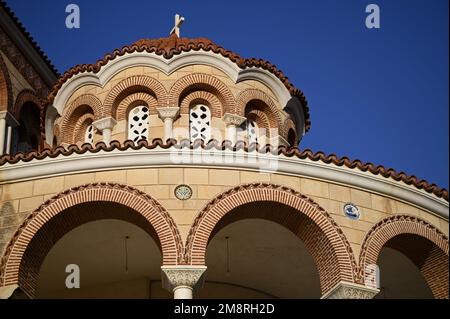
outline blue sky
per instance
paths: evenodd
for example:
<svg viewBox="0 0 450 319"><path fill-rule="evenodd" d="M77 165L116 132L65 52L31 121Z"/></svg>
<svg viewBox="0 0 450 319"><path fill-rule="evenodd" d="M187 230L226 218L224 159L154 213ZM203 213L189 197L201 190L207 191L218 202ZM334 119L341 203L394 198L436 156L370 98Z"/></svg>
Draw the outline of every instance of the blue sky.
<svg viewBox="0 0 450 319"><path fill-rule="evenodd" d="M269 60L285 73L293 84L304 91L310 105L312 128L301 143L300 148L309 148L391 167L448 188L449 167L449 33L449 0L365 0L223 1L180 1L130 0L126 1L86 0L43 0L37 1L19 0L6 1L61 73L77 64L94 62L112 50L132 43L139 38L156 38L167 36L172 27L175 13L181 13L186 19L181 30L183 37L208 37L218 44L243 56ZM367 29L365 25L365 6L374 2L381 8L381 29ZM81 29L67 29L65 8L70 3L78 4L81 11Z"/></svg>

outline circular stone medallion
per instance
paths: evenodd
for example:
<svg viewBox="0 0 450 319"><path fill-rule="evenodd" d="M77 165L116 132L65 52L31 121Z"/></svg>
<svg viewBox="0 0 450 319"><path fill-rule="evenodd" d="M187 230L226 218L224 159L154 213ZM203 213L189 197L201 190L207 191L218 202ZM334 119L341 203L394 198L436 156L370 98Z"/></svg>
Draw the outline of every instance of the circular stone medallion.
<svg viewBox="0 0 450 319"><path fill-rule="evenodd" d="M175 188L174 193L177 199L182 200L188 200L192 195L192 189L187 185L182 184L184 185L179 185Z"/></svg>

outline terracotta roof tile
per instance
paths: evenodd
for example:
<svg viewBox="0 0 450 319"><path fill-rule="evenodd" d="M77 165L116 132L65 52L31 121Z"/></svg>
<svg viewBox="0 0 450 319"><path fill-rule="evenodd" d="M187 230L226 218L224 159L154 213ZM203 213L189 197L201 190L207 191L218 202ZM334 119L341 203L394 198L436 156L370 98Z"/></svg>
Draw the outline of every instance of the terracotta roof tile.
<svg viewBox="0 0 450 319"><path fill-rule="evenodd" d="M375 175L380 175L386 178L391 178L397 181L401 181L407 184L426 191L446 200L449 201L449 195L448 190L439 187L415 176L410 176L403 172L397 172L391 168L386 168L380 165L377 166L371 163L365 163L359 160L351 160L347 157L339 157L334 154L327 155L322 152L314 152L308 149L301 151L294 147L289 148L284 146L275 147L271 145L266 145L261 147L257 144L253 143L247 146L245 142L239 141L233 149L231 141L225 141L220 144L217 140L212 140L205 145L202 140L198 140L191 144L190 140L185 139L178 142L173 139L164 142L159 138L153 140L150 144L145 140L139 141L136 146L132 140L125 141L122 145L119 141L112 141L109 147L102 142L92 145L87 143L79 147L76 145L71 145L66 149L61 146L54 149L45 149L41 152L18 153L14 155L4 155L0 157L0 167L7 163L14 164L20 161L28 162L34 159L54 158L60 156L69 156L72 154L96 153L102 150L108 152L116 149L122 151L130 149L138 150L143 148L152 149L159 147L166 149L173 147L178 148L198 148L224 150L243 150L247 152L258 149L262 152L283 155L289 157L295 156L300 159L308 159L312 161L320 161L327 164L332 164L371 173Z"/></svg>
<svg viewBox="0 0 450 319"><path fill-rule="evenodd" d="M243 69L251 67L258 67L267 70L276 76L286 87L292 96L298 97L302 105L305 116L305 125L306 131L309 131L311 125L309 109L308 103L303 92L292 85L282 71L278 70L276 66L267 61L259 59L250 59L242 58L237 54L227 50L208 39L204 38L197 38L193 39L185 38L179 38L174 34L168 38L150 39L142 39L134 43L130 46L124 46L123 48L114 50L112 53L106 55L94 64L83 64L75 66L64 73L58 80L48 96L48 101L52 102L62 85L72 77L77 74L87 72L97 73L105 65L112 60L127 53L140 52L147 51L145 52L154 53L168 59L183 52L203 50L220 54L229 59Z"/></svg>

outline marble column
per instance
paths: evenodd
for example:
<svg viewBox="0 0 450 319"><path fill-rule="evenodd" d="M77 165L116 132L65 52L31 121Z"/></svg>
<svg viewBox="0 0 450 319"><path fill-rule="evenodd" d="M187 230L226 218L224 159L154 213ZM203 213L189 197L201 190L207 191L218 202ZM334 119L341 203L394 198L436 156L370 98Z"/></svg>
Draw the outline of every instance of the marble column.
<svg viewBox="0 0 450 319"><path fill-rule="evenodd" d="M337 285L320 298L323 299L371 299L379 293L379 289L359 284L347 282L339 282Z"/></svg>
<svg viewBox="0 0 450 319"><path fill-rule="evenodd" d="M241 125L246 121L246 117L239 116L234 114L226 113L222 118L226 126L226 135L225 139L231 141L233 146L234 145L235 145L237 141L237 128Z"/></svg>
<svg viewBox="0 0 450 319"><path fill-rule="evenodd" d="M181 265L177 266L161 266L162 276L162 283L164 288L174 293L174 299L192 299L194 290L201 288L203 285L204 278L204 274L207 268L206 266L200 266Z"/></svg>
<svg viewBox="0 0 450 319"><path fill-rule="evenodd" d="M0 155L2 155L4 154L5 146L6 126L6 117L7 113L6 111L2 111L1 113L0 111Z"/></svg>
<svg viewBox="0 0 450 319"><path fill-rule="evenodd" d="M112 130L116 124L116 120L111 117L107 117L96 121L92 123L96 129L102 132L103 137L103 141L108 147L111 141Z"/></svg>
<svg viewBox="0 0 450 319"><path fill-rule="evenodd" d="M5 111L1 111L0 114L0 155L6 154L10 154L11 152L12 133L12 129L18 126L19 124L15 118L9 112Z"/></svg>
<svg viewBox="0 0 450 319"><path fill-rule="evenodd" d="M160 119L164 122L164 141L166 141L169 139L173 138L173 123L178 116L179 114L179 108L177 107L160 107L162 108L157 108L158 115Z"/></svg>

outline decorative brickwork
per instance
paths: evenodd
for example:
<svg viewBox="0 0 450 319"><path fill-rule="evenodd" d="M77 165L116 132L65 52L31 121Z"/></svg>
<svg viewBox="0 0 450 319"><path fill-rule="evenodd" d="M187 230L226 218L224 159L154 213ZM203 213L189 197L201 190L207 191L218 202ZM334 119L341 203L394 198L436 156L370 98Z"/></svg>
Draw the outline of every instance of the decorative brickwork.
<svg viewBox="0 0 450 319"><path fill-rule="evenodd" d="M268 115L262 111L257 109L252 110L246 114L247 119L250 120L254 121L258 125L259 129L265 129L265 135L270 138L270 121Z"/></svg>
<svg viewBox="0 0 450 319"><path fill-rule="evenodd" d="M390 247L400 251L411 259L420 270L436 298L449 298L448 290L449 288L448 268L449 248L448 238L434 226L416 217L405 215L395 215L384 219L377 223L367 234L361 249L360 258L360 267L358 277L358 281L362 283L364 280L364 271L368 265L376 264L379 256L383 247Z"/></svg>
<svg viewBox="0 0 450 319"><path fill-rule="evenodd" d="M19 93L15 101L12 113L16 120L19 121L20 119L20 112L22 108L22 107L25 103L30 102L34 104L41 110L42 108L42 103L41 99L36 96L31 90L27 89L25 89Z"/></svg>
<svg viewBox="0 0 450 319"><path fill-rule="evenodd" d="M158 103L156 99L151 94L143 92L138 92L132 94L128 96L120 102L117 108L116 113L112 115L117 121L126 120L128 116L130 110L137 106L144 106L144 105L148 107L151 115L156 115L157 113L156 108L158 107Z"/></svg>
<svg viewBox="0 0 450 319"><path fill-rule="evenodd" d="M221 117L222 113L233 113L227 110L234 110L235 106L235 102L234 97L229 88L221 81L215 77L207 74L199 73L192 73L181 78L171 87L168 102L169 106L180 106L185 98L191 93L195 91L205 91L210 93L217 97L221 104L222 112L221 114L213 113L213 116Z"/></svg>
<svg viewBox="0 0 450 319"><path fill-rule="evenodd" d="M323 294L342 281L353 282L356 268L356 262L350 245L339 227L326 211L313 201L290 188L264 183L257 183L238 186L221 194L207 204L195 220L188 236L185 251L185 263L193 265L204 265L207 246L209 241L214 235L221 228L234 221L247 218L262 218L276 222L286 227L296 234L305 244L314 259L319 272ZM237 210L245 204L246 209Z"/></svg>
<svg viewBox="0 0 450 319"><path fill-rule="evenodd" d="M7 111L12 109L12 105L13 101L11 81L10 80L9 73L1 55L0 56L0 111Z"/></svg>
<svg viewBox="0 0 450 319"><path fill-rule="evenodd" d="M278 128L281 132L283 129L282 121L279 112L280 112L273 101L268 95L261 91L256 89L247 89L240 93L237 99L235 113L241 116L245 116L247 112L248 113L255 109L259 110L263 112L267 115L271 128Z"/></svg>
<svg viewBox="0 0 450 319"><path fill-rule="evenodd" d="M189 108L197 104L202 104L208 106L210 109L213 117L222 117L222 105L217 96L209 92L205 91L194 91L194 92L187 94L183 99L180 105L180 114L189 114Z"/></svg>
<svg viewBox="0 0 450 319"><path fill-rule="evenodd" d="M32 88L36 91L38 96L43 98L47 96L49 89L38 73L24 55L17 47L5 32L0 28L0 51L2 51Z"/></svg>
<svg viewBox="0 0 450 319"><path fill-rule="evenodd" d="M137 76L132 76L125 79L116 84L108 94L104 102L102 117L109 117L116 113L118 107L122 100L133 93L144 92L153 96L157 101L158 107L162 106L166 106L167 102L166 101L167 92L163 85L158 81L152 77L141 75L135 75Z"/></svg>
<svg viewBox="0 0 450 319"><path fill-rule="evenodd" d="M110 183L97 183L85 185L65 191L50 199L29 215L14 235L6 249L0 265L0 287L18 283L22 289L28 296L32 297L36 288L37 278L41 263L52 246L66 233L76 227L90 221L115 218L127 221L141 227L154 237L162 252L163 260L163 265L175 265L179 263L179 256L182 249L182 241L174 221L161 205L147 194L128 186Z"/></svg>
<svg viewBox="0 0 450 319"><path fill-rule="evenodd" d="M58 139L65 143L72 144L80 141L74 139L76 135L75 128L76 124L79 120L80 117L88 113L92 115L94 120L99 119L99 114L101 113L102 105L99 99L93 95L89 94L84 94L75 99L64 111L61 119L60 128L62 136Z"/></svg>
<svg viewBox="0 0 450 319"><path fill-rule="evenodd" d="M88 113L81 116L76 123L74 128L73 135L73 140L79 142L84 143L85 141L85 134L87 129L94 121L94 117L93 115Z"/></svg>
<svg viewBox="0 0 450 319"><path fill-rule="evenodd" d="M308 103L305 96L302 91L296 88L291 84L286 76L272 64L267 61L252 58L246 59L213 43L211 40L203 38L192 39L184 38L179 38L174 34L167 38L153 39L144 39L137 41L132 46L126 46L119 50L115 50L112 54L107 54L95 64L88 64L78 65L65 72L63 76L58 79L48 97L50 102L55 98L58 92L65 83L74 76L81 73L88 72L98 73L106 64L118 57L135 52L143 52L154 53L162 56L166 59L169 59L184 52L195 51L210 51L214 53L219 54L235 63L239 68L243 69L255 67L266 70L278 78L284 85L292 96L298 98L302 106L303 111L305 115L305 128L307 132L310 128L311 124Z"/></svg>

